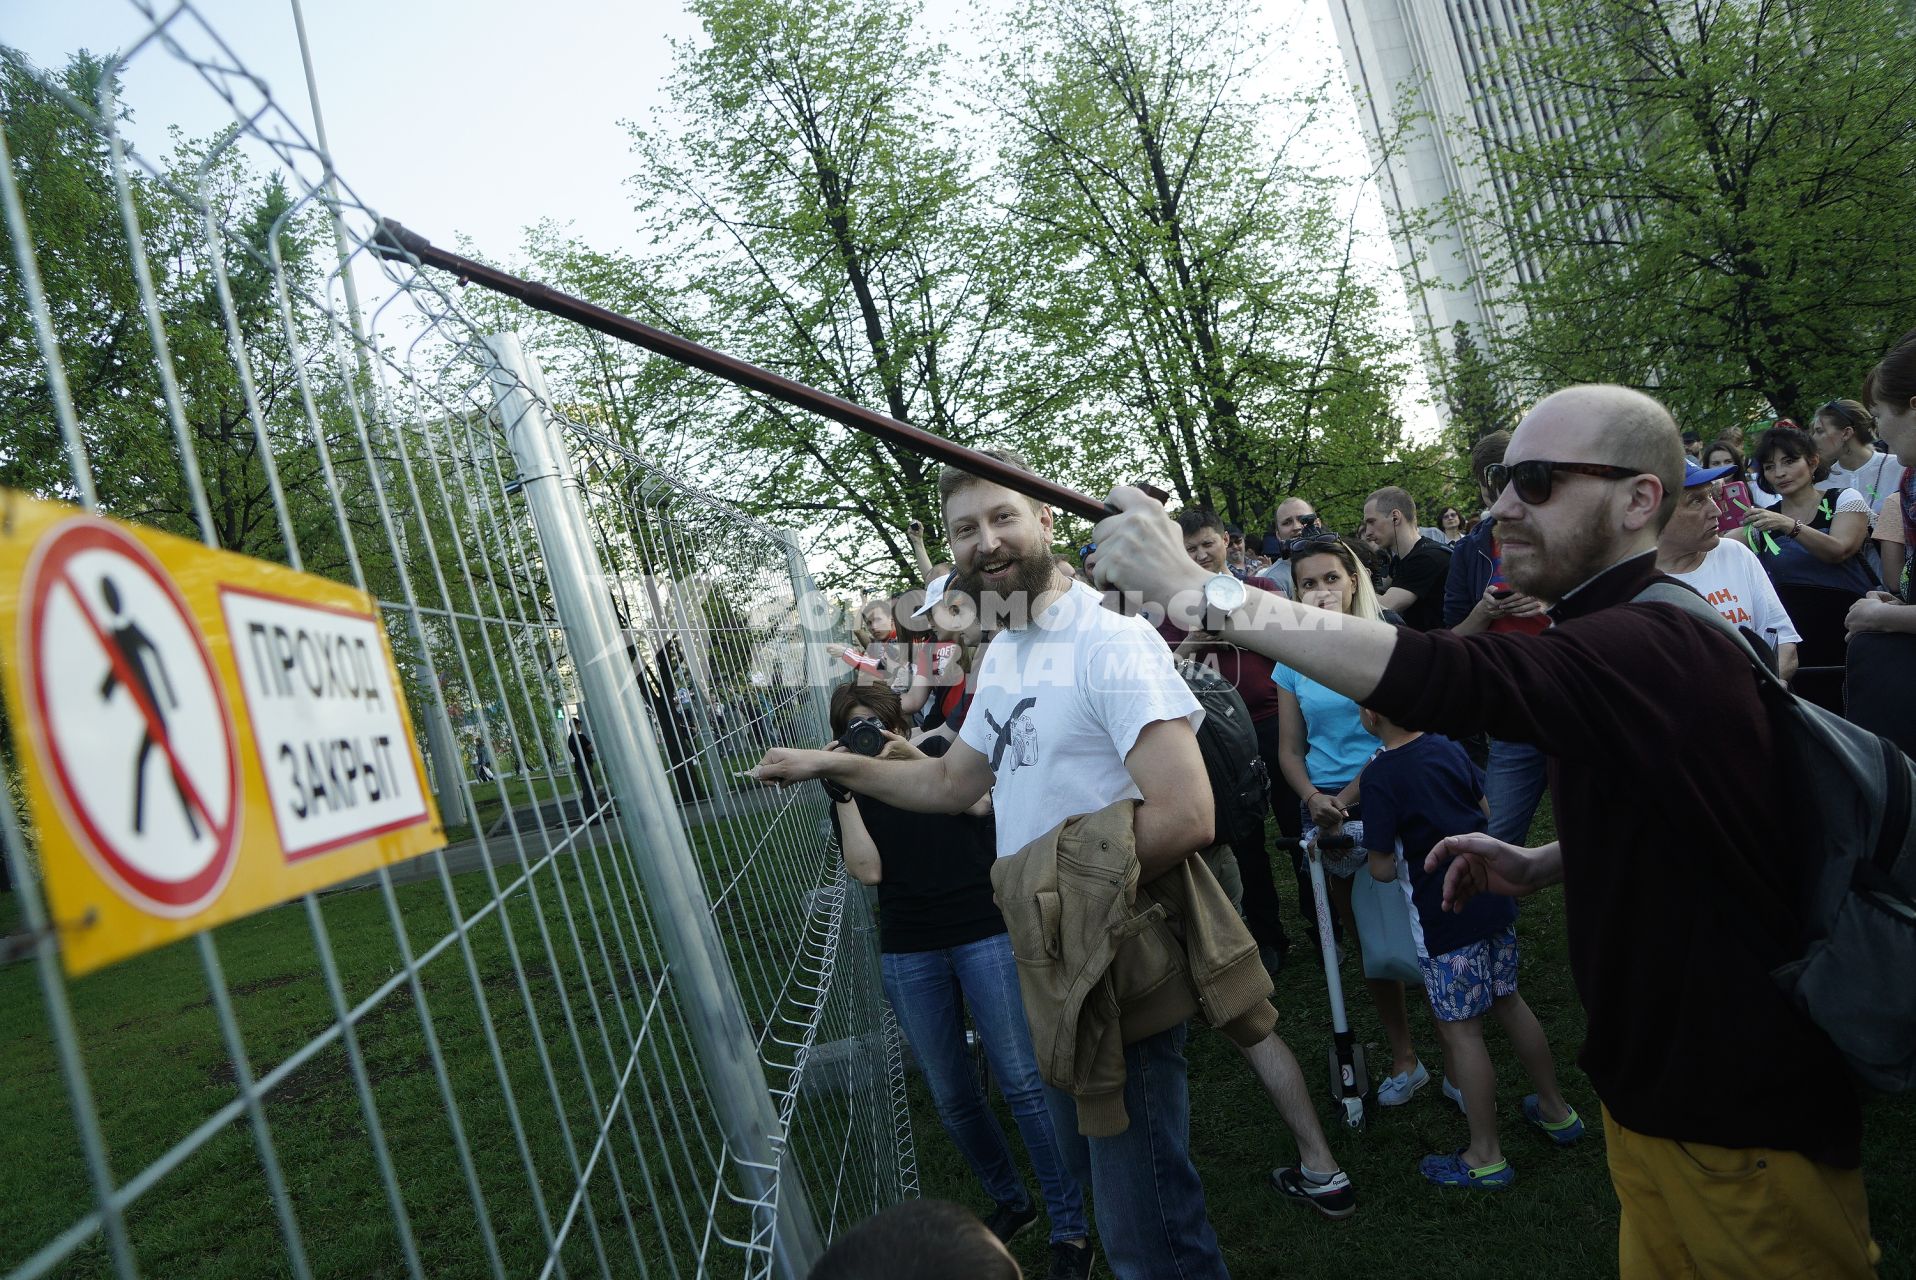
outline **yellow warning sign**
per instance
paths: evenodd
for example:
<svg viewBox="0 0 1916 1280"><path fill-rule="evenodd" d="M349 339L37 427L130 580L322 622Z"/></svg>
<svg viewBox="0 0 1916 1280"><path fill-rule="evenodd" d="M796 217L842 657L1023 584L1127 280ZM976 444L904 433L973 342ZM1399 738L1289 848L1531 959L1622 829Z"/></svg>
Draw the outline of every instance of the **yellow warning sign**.
<svg viewBox="0 0 1916 1280"><path fill-rule="evenodd" d="M8 710L64 966L74 976L432 848L445 842L384 628L368 594L333 581L0 489L0 653Z"/></svg>

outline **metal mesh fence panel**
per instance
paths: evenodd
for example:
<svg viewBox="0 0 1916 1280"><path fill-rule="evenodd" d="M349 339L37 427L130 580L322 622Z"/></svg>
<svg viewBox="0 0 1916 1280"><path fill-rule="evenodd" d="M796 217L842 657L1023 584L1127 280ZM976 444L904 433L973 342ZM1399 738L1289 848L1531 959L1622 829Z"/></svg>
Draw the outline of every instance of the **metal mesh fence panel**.
<svg viewBox="0 0 1916 1280"><path fill-rule="evenodd" d="M814 744L823 734L822 629L794 543L551 409L533 371L483 335L440 281L368 250L374 222L322 151L189 5L154 12L123 54L75 74L6 60L0 164L5 274L0 300L0 467L9 486L355 585L378 600L447 830L445 848L70 981L59 966L63 921L49 919L10 744L0 828L11 892L0 895L9 964L0 967L0 1040L8 1113L0 1150L0 1274L37 1275L752 1275L801 1273L821 1240L916 1188L897 1029L882 1005L869 898L843 874L818 789L766 792L735 777L771 743ZM142 59L190 70L235 123L163 160L144 155L126 138L120 74ZM552 469L528 471L530 439Z"/></svg>

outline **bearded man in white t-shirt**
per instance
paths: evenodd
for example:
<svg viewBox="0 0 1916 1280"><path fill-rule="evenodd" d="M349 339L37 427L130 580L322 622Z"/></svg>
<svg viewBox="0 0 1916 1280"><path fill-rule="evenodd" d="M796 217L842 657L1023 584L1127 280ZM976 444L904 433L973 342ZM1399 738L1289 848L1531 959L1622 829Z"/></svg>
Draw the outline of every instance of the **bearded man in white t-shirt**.
<svg viewBox="0 0 1916 1280"><path fill-rule="evenodd" d="M1155 630L1143 620L1104 609L1098 591L1061 573L1053 557L1051 510L1001 485L947 467L938 483L958 587L979 603L986 629L999 628L979 660L975 692L957 741L940 757L895 762L832 751L772 749L757 768L758 780L780 784L822 777L905 810L960 813L992 789L999 858L1010 856L1069 819L1133 798L1136 855L1142 883L1164 873L1211 843L1214 814L1210 786L1194 732L1202 713ZM1092 1185L1101 1246L1114 1273L1128 1279L1228 1276L1205 1206L1203 1186L1189 1156L1189 1096L1182 1024L1125 1046L1127 1129L1111 1137L1083 1138L1071 1095L1047 1086L1057 1136L1073 1172ZM1016 455L992 454L1022 468Z"/></svg>
<svg viewBox="0 0 1916 1280"><path fill-rule="evenodd" d="M1718 537L1719 507L1715 498L1717 481L1736 468L1723 466L1707 468L1687 459L1684 487L1657 543L1657 568L1695 589L1729 621L1764 639L1776 651L1778 674L1788 683L1798 665L1797 648L1800 638L1758 557L1740 542Z"/></svg>

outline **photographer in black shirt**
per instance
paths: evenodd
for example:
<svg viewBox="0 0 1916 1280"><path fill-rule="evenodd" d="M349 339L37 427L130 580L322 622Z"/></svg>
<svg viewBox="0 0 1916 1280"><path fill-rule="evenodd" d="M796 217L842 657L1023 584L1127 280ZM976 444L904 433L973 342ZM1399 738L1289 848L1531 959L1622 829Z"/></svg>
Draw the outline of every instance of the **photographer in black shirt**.
<svg viewBox="0 0 1916 1280"><path fill-rule="evenodd" d="M952 815L908 812L828 784L845 864L854 879L878 887L882 973L885 992L921 1065L943 1126L997 1207L986 1223L1005 1242L1037 1219L998 1122L992 1117L966 1046L964 1020L968 1008L999 1088L1021 1132L1050 1216L1053 1278L1088 1275L1091 1258L1082 1190L1061 1160L1026 1018L1009 937L993 898L989 874L997 853L988 792L970 812ZM830 708L833 749L902 760L942 753L949 741L931 737L922 749L909 742L897 694L881 685L843 684L834 691Z"/></svg>

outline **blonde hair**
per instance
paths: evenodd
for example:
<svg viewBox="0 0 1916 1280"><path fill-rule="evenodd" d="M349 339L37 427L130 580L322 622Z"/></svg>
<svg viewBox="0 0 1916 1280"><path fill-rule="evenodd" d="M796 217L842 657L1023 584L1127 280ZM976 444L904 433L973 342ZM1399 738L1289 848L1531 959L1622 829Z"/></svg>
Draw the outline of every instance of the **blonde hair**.
<svg viewBox="0 0 1916 1280"><path fill-rule="evenodd" d="M1314 543L1305 551L1292 553L1292 565L1298 560L1326 554L1337 560L1354 584L1354 592L1347 615L1377 621L1383 619L1383 609L1370 574L1362 558L1347 540L1340 536L1334 542Z"/></svg>

